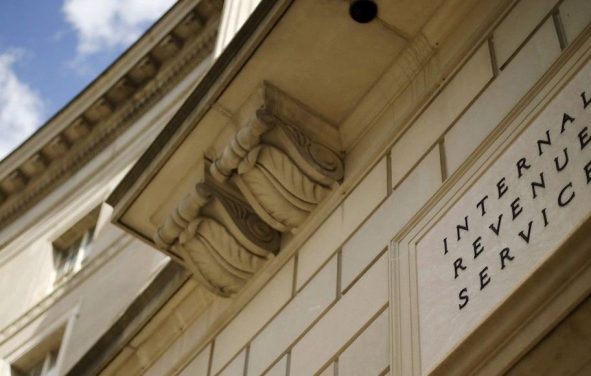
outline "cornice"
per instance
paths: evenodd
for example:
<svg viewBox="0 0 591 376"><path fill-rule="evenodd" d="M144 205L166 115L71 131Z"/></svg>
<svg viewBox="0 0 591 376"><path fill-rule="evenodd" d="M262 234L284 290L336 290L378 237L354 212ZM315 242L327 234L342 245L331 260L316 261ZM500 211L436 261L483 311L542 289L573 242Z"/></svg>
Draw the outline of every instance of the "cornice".
<svg viewBox="0 0 591 376"><path fill-rule="evenodd" d="M5 227L34 205L103 150L119 135L132 125L137 118L143 114L196 66L209 56L214 48L221 9L221 0L182 1L119 59L124 60L135 54L134 64L119 60L94 82L85 91L0 164L0 229ZM69 116L70 121L62 121L73 109L77 106L76 116ZM98 97L92 103L85 96ZM134 49L144 49L139 56ZM96 91L102 88L100 94L96 96ZM104 80L109 81L108 85L102 84ZM171 17L173 23L165 21ZM124 62L127 66L121 67Z"/></svg>

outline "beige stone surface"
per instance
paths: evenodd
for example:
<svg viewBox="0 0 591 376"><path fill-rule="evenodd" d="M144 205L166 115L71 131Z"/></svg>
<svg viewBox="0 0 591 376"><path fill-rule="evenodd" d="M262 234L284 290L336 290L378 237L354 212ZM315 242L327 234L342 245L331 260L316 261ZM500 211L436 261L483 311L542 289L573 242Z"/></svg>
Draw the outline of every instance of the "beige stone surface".
<svg viewBox="0 0 591 376"><path fill-rule="evenodd" d="M205 375L207 374L210 355L211 349L211 345L209 345L196 356L183 370L178 376L190 376Z"/></svg>
<svg viewBox="0 0 591 376"><path fill-rule="evenodd" d="M493 75L488 44L484 43L457 73L448 84L406 132L396 143L391 150L391 169L392 185L396 186L431 146L434 145L452 123L484 87L489 82Z"/></svg>
<svg viewBox="0 0 591 376"><path fill-rule="evenodd" d="M573 41L585 27L587 27L591 21L591 2L586 0L564 0L559 7L559 12L566 36L566 38L569 43Z"/></svg>
<svg viewBox="0 0 591 376"><path fill-rule="evenodd" d="M370 171L344 201L342 205L343 209L342 225L341 230L348 236L352 231L356 229L359 225L377 206L387 195L388 179L386 158L382 158Z"/></svg>
<svg viewBox="0 0 591 376"><path fill-rule="evenodd" d="M224 368L221 372L217 373L216 376L243 376L245 371L246 353L246 349L242 351L241 350L240 354L233 359L230 364Z"/></svg>
<svg viewBox="0 0 591 376"><path fill-rule="evenodd" d="M222 368L269 320L291 297L293 281L294 263L292 259L285 265L220 333L216 338L212 362L212 371L214 374Z"/></svg>
<svg viewBox="0 0 591 376"><path fill-rule="evenodd" d="M550 19L541 27L516 56L506 68L490 85L450 130L445 137L445 143L447 170L450 175L457 169L466 158L502 120L543 74L560 54L560 48L555 30L553 21Z"/></svg>
<svg viewBox="0 0 591 376"><path fill-rule="evenodd" d="M425 157L396 189L349 240L342 247L342 265L341 288L345 290L363 269L383 250L387 247L389 242L395 235L408 221L424 203L428 200L441 184L442 180L438 148L433 148Z"/></svg>
<svg viewBox="0 0 591 376"><path fill-rule="evenodd" d="M322 371L318 376L335 376L337 375L335 369L336 369L335 364L336 363L332 363Z"/></svg>
<svg viewBox="0 0 591 376"><path fill-rule="evenodd" d="M385 69L401 51L406 41L383 23L375 22L361 25L354 22L348 15L348 3L336 1L301 0L292 4L288 13L275 28L242 69L229 88L218 100L221 105L233 112L244 102L245 96L264 80L270 81L330 120L335 124L339 124L371 87ZM348 90L341 90L345 84Z"/></svg>
<svg viewBox="0 0 591 376"><path fill-rule="evenodd" d="M263 375L266 376L286 376L287 374L287 366L288 360L287 362L288 355L284 355L270 370Z"/></svg>
<svg viewBox="0 0 591 376"><path fill-rule="evenodd" d="M105 222L110 221L110 210L102 210L89 258L79 272L57 288L53 286L54 268L51 243L89 212L102 203L143 151L145 147L176 110L187 93L187 88L192 87L203 71L203 65L193 71L139 117L135 118L130 128L111 142L108 146L60 184L32 208L3 229L0 237L3 247L0 253L0 341L0 358L24 348L24 344L32 345L31 338L42 334L49 328L70 324L72 329L63 339L60 369L68 369L80 359L149 283L163 264L164 257L138 241L134 241L114 226ZM81 109L80 103L68 108L61 114L77 112ZM57 130L51 123L40 134ZM101 86L90 89L97 93L105 88ZM117 79L117 74L111 74L108 80ZM42 136L32 143L44 142ZM137 51L129 55L138 57ZM9 283L1 278L9 277Z"/></svg>
<svg viewBox="0 0 591 376"><path fill-rule="evenodd" d="M181 367L187 362L191 364L196 362L201 364L204 360L207 368L209 361L209 353L206 360L201 359L205 352L209 345L196 356L195 353L199 346L203 344L204 338L216 320L230 305L232 301L229 299L215 298L209 305L205 311L201 310L197 312L198 316L192 323L183 329L174 329L182 332L175 342L168 346L165 352L161 355L150 360L154 362L145 372L145 376L159 376L166 373L172 366ZM194 300L194 294L183 298L183 306L188 301ZM180 318L184 317L180 311L174 313ZM132 341L132 347L136 339L144 334L145 330ZM200 303L197 301L193 301L193 306ZM161 345L161 341L158 341L158 337L153 337ZM192 281L189 283L198 283Z"/></svg>
<svg viewBox="0 0 591 376"><path fill-rule="evenodd" d="M527 37L550 11L557 2L557 0L520 0L517 4L495 30L493 36L498 66L502 67Z"/></svg>
<svg viewBox="0 0 591 376"><path fill-rule="evenodd" d="M507 376L532 375L545 376L558 375L573 376L578 375L582 376L590 374L588 372L591 368L591 323L591 298L588 298L582 303L551 331L508 372Z"/></svg>
<svg viewBox="0 0 591 376"><path fill-rule="evenodd" d="M267 326L257 336L251 343L249 357L248 374L259 375L293 343L296 339L336 298L337 280L337 257L333 257Z"/></svg>
<svg viewBox="0 0 591 376"><path fill-rule="evenodd" d="M581 134L591 119L591 113L584 109L580 94L591 85L591 66L588 62L557 95L543 108L537 109L528 120L526 129L521 134L515 133L505 152L475 176L476 181L442 216L436 219L434 225L416 246L417 262L422 370L426 373L469 333L473 330L545 261L570 234L591 215L591 201L586 198L590 188L584 168L590 162L589 145L581 149ZM540 172L544 173L545 188L537 191L534 199L531 182L539 181ZM550 132L552 144L544 147L540 156L537 140L545 139L546 131ZM517 161L525 157L531 167L518 176ZM557 170L555 158L564 163L564 150L568 151L569 161L561 172ZM455 273L454 264L460 257L466 269ZM502 178L508 189L500 198L498 185ZM512 260L501 260L501 251L508 247ZM485 215L477 205L485 195L489 196L485 205ZM575 119L572 123L567 121L563 133L562 126L565 112ZM468 231L456 229L458 224L464 225L467 216L469 225ZM490 228L499 226L499 215L503 215L498 235ZM465 288L469 301L460 298L460 292ZM444 251L443 238L448 238L448 255ZM545 221L542 212L545 208L547 216Z"/></svg>
<svg viewBox="0 0 591 376"><path fill-rule="evenodd" d="M368 174L362 181L306 242L301 248L298 254L297 286L298 290L338 248L342 243L355 229L387 195L387 164L384 157Z"/></svg>
<svg viewBox="0 0 591 376"><path fill-rule="evenodd" d="M377 2L379 9L379 17L395 29L400 31L405 36L415 36L416 34L429 19L438 8L443 1L441 0L417 0L419 1L407 0L392 1L386 0L378 0Z"/></svg>
<svg viewBox="0 0 591 376"><path fill-rule="evenodd" d="M316 372L354 336L388 301L388 259L387 254L379 259L366 273L335 305L327 314L323 316L297 344L293 347L291 361L291 375L310 375Z"/></svg>
<svg viewBox="0 0 591 376"><path fill-rule="evenodd" d="M196 320L186 327L182 327L186 324L178 323L176 328L172 328L172 334L175 335L180 331L181 335L175 339L166 349L162 355L150 357L152 361L155 361L145 373L145 376L159 376L165 374L170 368L172 364L176 366L188 356L194 352L196 348L203 340L209 326L205 316L200 319ZM203 350L192 360L187 368L192 369L207 369L209 358L210 345ZM162 345L166 334L161 334L157 333L154 338L157 345ZM207 313L202 312L202 308L193 313L198 315L207 316ZM184 370L184 374L200 374ZM187 296L183 301L190 301L192 296ZM200 302L194 302L195 309L199 307ZM176 311L175 315L180 318L180 312ZM137 347L132 341L131 345Z"/></svg>
<svg viewBox="0 0 591 376"><path fill-rule="evenodd" d="M364 331L339 357L338 366L338 376L380 375L389 365L389 343L390 339L389 334L389 311L387 308Z"/></svg>

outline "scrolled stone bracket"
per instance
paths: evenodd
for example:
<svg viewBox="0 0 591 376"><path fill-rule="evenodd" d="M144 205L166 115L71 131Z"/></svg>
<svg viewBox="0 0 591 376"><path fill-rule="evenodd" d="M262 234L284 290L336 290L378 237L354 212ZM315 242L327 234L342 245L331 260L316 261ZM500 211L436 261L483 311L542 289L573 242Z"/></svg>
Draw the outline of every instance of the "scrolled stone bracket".
<svg viewBox="0 0 591 376"><path fill-rule="evenodd" d="M237 292L262 265L279 251L280 233L273 229L260 219L244 201L234 192L210 179L198 184L185 196L157 230L154 236L154 241L159 248L172 255L187 268L202 285L219 296L229 296Z"/></svg>
<svg viewBox="0 0 591 376"><path fill-rule="evenodd" d="M237 292L264 263L279 252L281 233L296 230L343 179L344 165L339 145L338 130L305 107L272 85L265 83L245 104L237 119L247 119L239 129L221 142L214 151L217 156L206 169L204 182L198 184L181 200L155 233L154 240L159 247L185 265L206 288L220 296L228 296Z"/></svg>
<svg viewBox="0 0 591 376"><path fill-rule="evenodd" d="M260 137L273 126L268 122L264 121L264 117L259 116L259 110L245 127L241 128L230 142L224 149L221 156L212 163L210 167L210 173L217 181L224 182L229 178L240 162L247 154L251 150L260 143Z"/></svg>
<svg viewBox="0 0 591 376"><path fill-rule="evenodd" d="M340 154L321 142L314 140L297 127L273 112L272 108L263 107L257 110L253 119L243 128L238 131L211 166L210 174L220 182L231 181L239 190L253 209L267 224L281 232L289 231L298 228L313 210L343 178L344 166Z"/></svg>

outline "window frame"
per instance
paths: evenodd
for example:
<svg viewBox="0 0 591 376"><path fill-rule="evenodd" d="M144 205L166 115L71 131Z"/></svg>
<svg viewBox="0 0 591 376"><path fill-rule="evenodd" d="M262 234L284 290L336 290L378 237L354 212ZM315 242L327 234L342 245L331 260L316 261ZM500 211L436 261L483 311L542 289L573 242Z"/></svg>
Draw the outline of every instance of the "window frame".
<svg viewBox="0 0 591 376"><path fill-rule="evenodd" d="M84 266L92 252L92 245L95 235L103 205L101 204L88 212L68 228L61 232L52 242L52 256L54 265L52 287L55 288L67 281L77 273Z"/></svg>
<svg viewBox="0 0 591 376"><path fill-rule="evenodd" d="M31 363L36 364L34 359L40 359L45 357L47 353L54 351L56 355L55 360L54 373L46 376L55 376L60 375L62 370L65 351L69 345L74 325L80 309L80 301L74 307L58 317L57 319L45 326L45 329L27 338L20 339L18 343L14 343L11 347L15 349L11 352L2 360L10 376L28 376L19 370L31 368Z"/></svg>
<svg viewBox="0 0 591 376"><path fill-rule="evenodd" d="M53 249L54 267L54 278L53 285L56 286L66 281L78 272L85 264L92 251L92 246L96 225L94 225L88 229L66 249L60 249L56 244L52 244Z"/></svg>

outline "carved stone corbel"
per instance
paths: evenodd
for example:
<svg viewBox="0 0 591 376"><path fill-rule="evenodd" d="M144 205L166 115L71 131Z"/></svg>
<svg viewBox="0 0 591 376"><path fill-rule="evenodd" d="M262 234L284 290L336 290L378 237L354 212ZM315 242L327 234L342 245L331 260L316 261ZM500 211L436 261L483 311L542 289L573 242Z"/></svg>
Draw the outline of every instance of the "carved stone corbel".
<svg viewBox="0 0 591 376"><path fill-rule="evenodd" d="M191 271L195 278L211 291L220 296L228 296L236 293L261 266L279 250L280 234L261 220L239 196L227 188L213 182L198 183L191 192L181 200L175 209L158 229L154 237L155 242L160 248L173 255Z"/></svg>
<svg viewBox="0 0 591 376"><path fill-rule="evenodd" d="M343 178L344 169L343 162L338 152L321 142L314 139L292 123L277 108L277 104L285 95L272 87L273 105L266 105L257 110L249 122L235 134L223 150L220 156L210 167L211 175L221 182L229 180L235 184L257 214L272 227L282 232L297 228L316 207ZM291 108L298 105L289 99ZM307 114L308 119L313 115Z"/></svg>
<svg viewBox="0 0 591 376"><path fill-rule="evenodd" d="M339 151L338 130L312 113L303 105L287 96L272 85L264 84L261 90L250 97L236 121L246 123L218 149L219 157L212 162L205 176L205 182L199 184L181 200L155 233L154 240L159 247L182 263L207 288L218 295L227 296L236 293L265 262L279 251L280 233L297 228L343 178L344 167Z"/></svg>

